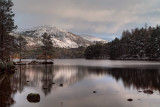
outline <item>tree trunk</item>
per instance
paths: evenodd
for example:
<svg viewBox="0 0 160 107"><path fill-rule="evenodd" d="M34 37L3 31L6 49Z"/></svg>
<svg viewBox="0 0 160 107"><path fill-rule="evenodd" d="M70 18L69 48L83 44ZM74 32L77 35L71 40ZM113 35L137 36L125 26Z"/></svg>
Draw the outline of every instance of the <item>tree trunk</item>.
<svg viewBox="0 0 160 107"><path fill-rule="evenodd" d="M4 48L4 30L3 26L4 28L3 24L3 20L2 20L1 24L2 23L1 27L0 31L1 29L0 34L0 58L3 62L4 60L4 52L3 54ZM1 19L2 19L4 19L4 15L2 11L1 15Z"/></svg>
<svg viewBox="0 0 160 107"><path fill-rule="evenodd" d="M2 31L3 32L2 30L1 32L0 37L0 58L3 62L4 60L3 51L4 51L3 47L4 49L4 43L3 39L4 39L3 35ZM3 30L3 28L1 29Z"/></svg>
<svg viewBox="0 0 160 107"><path fill-rule="evenodd" d="M21 42L20 44L20 63L21 65L21 61L22 51Z"/></svg>
<svg viewBox="0 0 160 107"><path fill-rule="evenodd" d="M21 51L20 53L20 64L21 62Z"/></svg>
<svg viewBox="0 0 160 107"><path fill-rule="evenodd" d="M45 62L47 62L47 52L45 50Z"/></svg>

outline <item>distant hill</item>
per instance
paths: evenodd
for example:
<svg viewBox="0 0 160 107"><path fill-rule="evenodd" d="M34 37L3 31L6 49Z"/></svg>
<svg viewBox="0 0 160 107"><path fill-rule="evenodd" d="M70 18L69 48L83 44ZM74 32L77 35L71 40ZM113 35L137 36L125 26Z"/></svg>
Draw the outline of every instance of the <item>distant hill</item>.
<svg viewBox="0 0 160 107"><path fill-rule="evenodd" d="M107 41L93 36L89 35L80 35L81 37L93 43L101 42L102 43L107 43Z"/></svg>
<svg viewBox="0 0 160 107"><path fill-rule="evenodd" d="M95 37L86 35L80 36L65 30L57 28L58 27L42 26L40 27L36 27L34 28L21 31L14 34L12 35L16 36L21 35L28 41L28 46L33 47L42 45L41 39L43 34L46 33L52 35L53 38L52 39L53 44L55 47L66 48L77 48L81 46L85 47L93 44L97 42L101 42L106 43L106 41Z"/></svg>

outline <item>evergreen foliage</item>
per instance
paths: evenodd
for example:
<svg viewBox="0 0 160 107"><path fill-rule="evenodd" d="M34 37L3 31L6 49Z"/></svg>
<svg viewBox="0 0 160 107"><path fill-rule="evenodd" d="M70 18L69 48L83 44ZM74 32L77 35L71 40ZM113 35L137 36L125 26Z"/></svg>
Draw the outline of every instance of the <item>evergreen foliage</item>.
<svg viewBox="0 0 160 107"><path fill-rule="evenodd" d="M0 0L0 59L3 61L7 61L11 58L9 58L12 53L13 47L15 45L11 45L14 43L14 38L9 35L9 33L11 33L15 28L16 30L16 26L14 25L14 21L13 16L14 18L14 13L12 12L12 8L13 4L11 0Z"/></svg>
<svg viewBox="0 0 160 107"><path fill-rule="evenodd" d="M47 59L52 57L53 53L53 46L52 39L51 41L52 36L47 34L48 33L44 33L42 36L42 40L43 46L41 46L42 52L42 53L45 57L45 62L47 62Z"/></svg>
<svg viewBox="0 0 160 107"><path fill-rule="evenodd" d="M84 54L86 47L72 48L68 48L70 49L64 48L55 47L52 49L57 51L53 51L54 53L52 56L52 58L63 59L79 58L84 58ZM31 50L27 50L26 49L25 54L24 56L21 56L25 59L45 59L45 58L44 54L41 53L44 53L42 49L42 48L37 47L39 48ZM17 56L15 55L14 57L16 58Z"/></svg>
<svg viewBox="0 0 160 107"><path fill-rule="evenodd" d="M20 61L21 63L22 56L24 53L26 49L27 42L26 39L25 39L21 36L20 36L15 40L17 40L16 44L17 42L17 48L16 46L17 50L17 51L20 57Z"/></svg>
<svg viewBox="0 0 160 107"><path fill-rule="evenodd" d="M85 55L87 59L97 58L101 58L99 57L103 58L103 54L102 56L103 50L103 44L99 43L97 43L97 44L89 46L87 48L85 51Z"/></svg>
<svg viewBox="0 0 160 107"><path fill-rule="evenodd" d="M131 30L132 31L125 30L127 31L123 31L122 36L120 39L116 38L112 41L106 44L102 45L102 47L100 48L93 45L88 47L85 52L85 56L87 59L96 58L101 58L101 55L105 56L107 59L109 55L110 60L111 59L136 59L153 60L159 60L160 58L160 26L157 25L157 27L149 27L145 26L145 28L139 28L141 29L136 28ZM96 53L99 53L100 56L98 56L95 53L96 50ZM102 52L102 49L106 50Z"/></svg>

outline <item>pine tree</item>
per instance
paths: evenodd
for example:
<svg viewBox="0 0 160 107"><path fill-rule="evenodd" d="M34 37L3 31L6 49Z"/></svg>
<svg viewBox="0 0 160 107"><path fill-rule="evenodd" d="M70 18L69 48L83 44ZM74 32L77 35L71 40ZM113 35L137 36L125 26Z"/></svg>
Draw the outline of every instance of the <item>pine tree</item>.
<svg viewBox="0 0 160 107"><path fill-rule="evenodd" d="M12 11L13 2L10 0L0 0L0 58L2 61L7 60L4 56L5 56L4 51L8 52L6 51L8 51L7 47L5 50L5 44L6 46L7 42L6 40L10 39L10 37L9 33L13 31L15 28L16 30L16 26L14 25L14 21L13 16L14 18L14 13Z"/></svg>
<svg viewBox="0 0 160 107"><path fill-rule="evenodd" d="M21 62L22 56L24 53L26 49L27 42L26 39L25 39L21 36L20 35L17 39L17 48L19 49L17 49L20 56L20 64Z"/></svg>
<svg viewBox="0 0 160 107"><path fill-rule="evenodd" d="M122 49L120 44L121 44L119 39L117 38L115 38L110 44L110 51L109 55L110 53L110 58L112 59L119 58L117 57L121 56L121 49Z"/></svg>
<svg viewBox="0 0 160 107"><path fill-rule="evenodd" d="M5 51L3 51L4 55L4 59L7 59L5 60L10 61L12 57L17 51L17 41L15 37L13 36L7 35L7 39L4 40L4 47Z"/></svg>
<svg viewBox="0 0 160 107"><path fill-rule="evenodd" d="M50 56L51 58L53 54L53 44L51 38L52 38L51 35L49 35L46 33L45 32L42 36L42 40L43 46L41 47L43 54L45 57L45 62L47 62L47 60Z"/></svg>
<svg viewBox="0 0 160 107"><path fill-rule="evenodd" d="M160 56L160 26L157 26L156 29L154 29L151 35L151 37L149 41L148 51L152 58L159 58Z"/></svg>

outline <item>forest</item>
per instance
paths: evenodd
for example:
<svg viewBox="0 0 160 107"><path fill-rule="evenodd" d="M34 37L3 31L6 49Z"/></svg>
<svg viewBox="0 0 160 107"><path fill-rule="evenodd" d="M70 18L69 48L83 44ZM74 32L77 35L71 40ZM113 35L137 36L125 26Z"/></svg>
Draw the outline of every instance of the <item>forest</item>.
<svg viewBox="0 0 160 107"><path fill-rule="evenodd" d="M53 47L52 53L54 53L48 57L51 57L49 58L56 59L54 58L59 59L67 59L72 58L70 59L75 58L85 58L84 55L84 54L86 47L72 48L68 48L70 49L65 48ZM24 59L44 59L43 51L42 51L41 47L38 47L38 48L30 50L26 50L22 57ZM19 58L19 54L14 54L13 58Z"/></svg>
<svg viewBox="0 0 160 107"><path fill-rule="evenodd" d="M159 60L160 56L160 26L158 25L155 27L150 27L152 26L147 27L147 25L143 28L138 28L132 29L130 32L129 30L123 31L121 38L116 38L112 41L108 43L104 44L97 44L89 46L87 48L85 51L85 55L86 59L110 59L115 60L113 59L130 60Z"/></svg>

